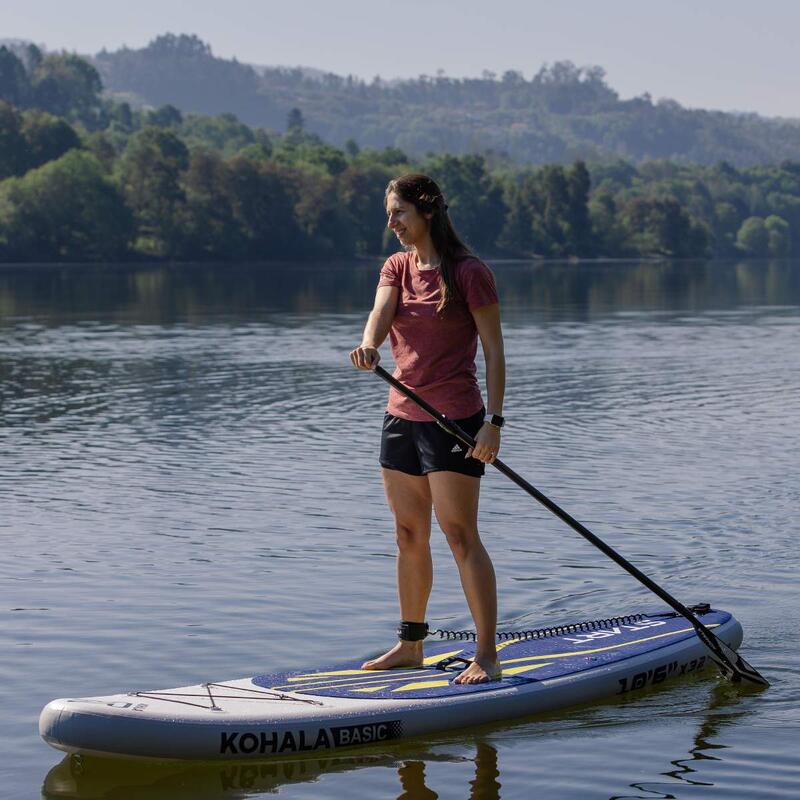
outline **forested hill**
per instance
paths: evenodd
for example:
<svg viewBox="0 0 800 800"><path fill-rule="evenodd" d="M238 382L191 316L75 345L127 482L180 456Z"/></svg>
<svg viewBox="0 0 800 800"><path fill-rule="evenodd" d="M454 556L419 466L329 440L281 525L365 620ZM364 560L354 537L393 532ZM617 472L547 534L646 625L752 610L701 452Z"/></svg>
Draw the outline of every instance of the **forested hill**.
<svg viewBox="0 0 800 800"><path fill-rule="evenodd" d="M498 76L485 72L482 78L452 78L440 75L404 81L363 80L299 69L259 68L215 57L209 45L193 36L160 36L144 48L100 52L94 60L107 90L123 99L150 106L174 105L184 111L211 114L231 112L250 125L282 131L290 109L299 108L309 130L340 147L351 139L363 147L397 147L416 157L433 151L457 154L492 151L520 163L538 164L571 161L577 158L599 161L622 158L636 163L657 158L704 165L724 161L740 166L800 159L800 121L772 120L761 116L686 109L671 100L654 101L647 95L623 101L607 83L601 67L579 68L567 61L544 67L530 80L514 70Z"/></svg>

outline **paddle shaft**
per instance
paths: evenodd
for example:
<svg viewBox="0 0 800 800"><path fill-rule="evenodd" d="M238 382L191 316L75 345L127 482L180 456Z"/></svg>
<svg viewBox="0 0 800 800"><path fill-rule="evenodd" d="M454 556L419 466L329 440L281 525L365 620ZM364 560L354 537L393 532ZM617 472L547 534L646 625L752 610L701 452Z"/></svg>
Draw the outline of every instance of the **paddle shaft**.
<svg viewBox="0 0 800 800"><path fill-rule="evenodd" d="M725 675L736 680L743 677L763 685L768 685L767 681L753 668L705 627L689 609L558 505L500 460L495 458L492 465L634 577L692 624L701 640L709 649ZM456 424L379 366L373 368L377 375L425 411L445 430L466 446L473 449L476 441ZM741 666L731 662L731 657L722 648L729 649ZM755 675L747 674L746 665Z"/></svg>

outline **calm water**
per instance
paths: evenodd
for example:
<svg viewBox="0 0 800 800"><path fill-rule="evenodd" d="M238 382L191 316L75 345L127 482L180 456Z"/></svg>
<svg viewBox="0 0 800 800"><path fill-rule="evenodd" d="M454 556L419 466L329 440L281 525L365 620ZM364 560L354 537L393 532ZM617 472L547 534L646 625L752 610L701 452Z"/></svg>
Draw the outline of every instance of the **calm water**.
<svg viewBox="0 0 800 800"><path fill-rule="evenodd" d="M0 268L0 694L0 794L5 797L204 798L280 795L287 798L658 798L747 800L800 797L800 708L797 514L800 502L800 263L539 265L497 264L510 371L503 458L685 602L707 601L735 612L745 628L745 656L774 683L762 694L739 694L711 674L619 701L320 760L228 765L130 765L86 760L81 770L39 740L35 721L51 697L181 685L371 655L392 640L395 617L392 522L383 499L375 455L386 390L378 378L351 370L345 354L357 343L373 291L376 263L325 266ZM616 614L659 606L644 588L492 470L483 485L481 526L498 573L502 625L516 628ZM440 535L435 540L436 578L429 619L441 628L470 626L455 569Z"/></svg>

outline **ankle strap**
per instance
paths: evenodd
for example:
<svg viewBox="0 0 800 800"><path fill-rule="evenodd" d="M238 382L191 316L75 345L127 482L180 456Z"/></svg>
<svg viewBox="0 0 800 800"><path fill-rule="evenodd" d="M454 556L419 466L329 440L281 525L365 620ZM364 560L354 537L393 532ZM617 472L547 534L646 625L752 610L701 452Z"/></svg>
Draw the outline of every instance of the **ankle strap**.
<svg viewBox="0 0 800 800"><path fill-rule="evenodd" d="M427 623L423 622L417 622L401 621L397 631L398 639L405 641L419 641L425 639L429 632L429 627Z"/></svg>

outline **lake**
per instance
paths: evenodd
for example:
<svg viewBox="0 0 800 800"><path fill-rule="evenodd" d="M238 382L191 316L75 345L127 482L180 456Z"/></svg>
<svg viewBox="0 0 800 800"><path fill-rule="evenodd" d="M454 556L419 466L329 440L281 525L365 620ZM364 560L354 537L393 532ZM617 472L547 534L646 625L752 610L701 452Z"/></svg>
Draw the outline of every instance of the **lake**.
<svg viewBox="0 0 800 800"><path fill-rule="evenodd" d="M163 798L283 797L288 798L503 798L747 800L800 797L800 672L797 667L800 608L797 520L800 490L800 263L494 263L501 298L509 370L502 458L686 604L704 601L736 613L745 631L744 656L773 683L765 693L739 692L710 672L651 691L552 714L316 759L238 764L154 764L65 758L38 738L37 714L50 698L192 684L371 656L391 644L397 620L392 519L382 493L376 454L387 389L377 377L351 369L346 353L359 342L381 261L331 264L0 266L0 684L2 696L0 783L4 797ZM496 471L489 469L482 488L480 526L497 571L501 629L529 628L663 607L655 597ZM428 619L438 628L471 628L453 560L437 528L433 538L435 581Z"/></svg>

